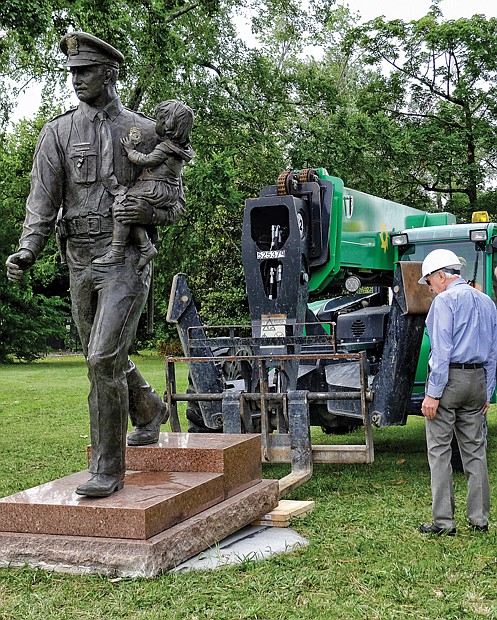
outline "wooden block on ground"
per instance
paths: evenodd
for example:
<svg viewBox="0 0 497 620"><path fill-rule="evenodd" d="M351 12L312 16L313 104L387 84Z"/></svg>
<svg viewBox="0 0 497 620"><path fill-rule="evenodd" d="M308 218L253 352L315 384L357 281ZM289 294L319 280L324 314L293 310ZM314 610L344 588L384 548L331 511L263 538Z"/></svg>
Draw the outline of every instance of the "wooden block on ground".
<svg viewBox="0 0 497 620"><path fill-rule="evenodd" d="M304 516L313 510L315 506L315 501L284 500L281 499L277 507L269 513L263 515L253 522L252 525L268 525L278 527L288 527L292 517Z"/></svg>

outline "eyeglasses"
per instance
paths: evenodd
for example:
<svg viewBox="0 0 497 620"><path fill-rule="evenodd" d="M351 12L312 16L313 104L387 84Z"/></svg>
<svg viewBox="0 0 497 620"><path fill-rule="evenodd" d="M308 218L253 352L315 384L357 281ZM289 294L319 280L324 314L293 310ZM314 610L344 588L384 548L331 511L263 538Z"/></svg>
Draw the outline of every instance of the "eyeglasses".
<svg viewBox="0 0 497 620"><path fill-rule="evenodd" d="M431 286L431 283L436 275L438 274L440 270L436 270L438 271L433 272L427 276L425 276L426 285Z"/></svg>

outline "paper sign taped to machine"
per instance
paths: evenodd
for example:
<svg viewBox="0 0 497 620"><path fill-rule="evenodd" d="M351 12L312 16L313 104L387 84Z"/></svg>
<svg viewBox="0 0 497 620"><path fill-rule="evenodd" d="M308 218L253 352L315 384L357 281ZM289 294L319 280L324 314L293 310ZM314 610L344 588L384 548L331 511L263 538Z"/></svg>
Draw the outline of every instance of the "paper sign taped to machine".
<svg viewBox="0 0 497 620"><path fill-rule="evenodd" d="M286 315L282 314L277 314L275 315L261 315L261 338L280 338L286 336Z"/></svg>

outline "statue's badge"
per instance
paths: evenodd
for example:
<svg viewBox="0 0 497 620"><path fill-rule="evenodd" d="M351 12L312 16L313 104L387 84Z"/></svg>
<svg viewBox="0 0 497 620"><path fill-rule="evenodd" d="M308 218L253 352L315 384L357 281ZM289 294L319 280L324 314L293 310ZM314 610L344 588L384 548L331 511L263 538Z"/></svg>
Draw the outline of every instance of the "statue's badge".
<svg viewBox="0 0 497 620"><path fill-rule="evenodd" d="M140 143L141 139L141 132L139 128L137 127L131 127L130 131L129 132L129 137L135 145Z"/></svg>
<svg viewBox="0 0 497 620"><path fill-rule="evenodd" d="M66 38L67 44L67 51L68 55L75 55L79 54L78 41L76 36L70 36Z"/></svg>

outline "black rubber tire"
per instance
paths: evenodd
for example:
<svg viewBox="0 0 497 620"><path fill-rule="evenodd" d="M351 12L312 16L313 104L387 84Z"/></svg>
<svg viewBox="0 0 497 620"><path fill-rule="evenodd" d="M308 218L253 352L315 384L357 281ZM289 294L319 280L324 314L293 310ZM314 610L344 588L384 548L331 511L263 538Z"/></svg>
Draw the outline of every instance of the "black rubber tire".
<svg viewBox="0 0 497 620"><path fill-rule="evenodd" d="M206 426L203 418L199 404L197 401L189 401L187 405L186 416L188 423L188 433L217 433L222 432L222 428L213 429ZM188 393L195 393L190 377L187 392Z"/></svg>
<svg viewBox="0 0 497 620"><path fill-rule="evenodd" d="M188 433L223 433L222 427L214 429L206 426L198 402L189 400L186 411L186 416L188 423ZM221 371L224 381L229 382L230 380L245 379L248 371L247 366L248 362L243 362L243 357L252 353L247 347L238 350L235 355L240 356L240 361L230 362L224 362L221 367ZM214 357L234 354L230 351L226 351L226 349L213 350ZM196 393L189 375L187 393Z"/></svg>

